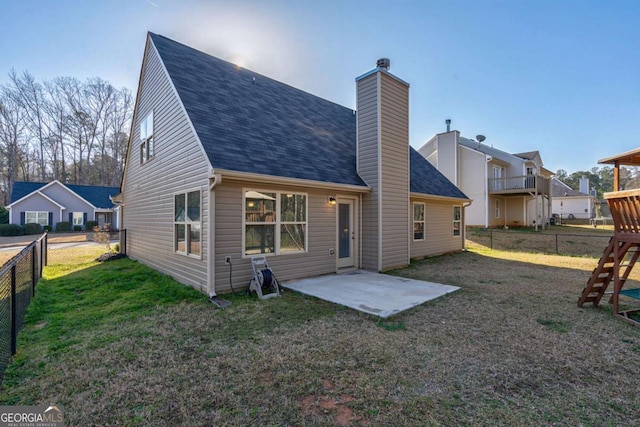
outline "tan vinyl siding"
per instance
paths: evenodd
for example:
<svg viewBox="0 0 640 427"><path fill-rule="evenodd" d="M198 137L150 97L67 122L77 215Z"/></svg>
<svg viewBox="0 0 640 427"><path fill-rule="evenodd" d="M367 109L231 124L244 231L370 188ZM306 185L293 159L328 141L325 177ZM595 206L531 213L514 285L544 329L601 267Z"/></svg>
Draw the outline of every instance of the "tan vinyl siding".
<svg viewBox="0 0 640 427"><path fill-rule="evenodd" d="M207 291L207 259L208 255L207 238L209 230L205 219L209 217L208 206L208 175L209 164L193 131L154 48L150 42L146 55L146 65L143 71L131 145L128 150L126 174L123 190L124 203L123 216L123 227L127 229L128 254L133 258L200 290ZM201 190L202 248L201 259L174 253L173 211L174 194L178 192ZM139 123L152 110L154 115L154 128L155 156L141 166L139 159Z"/></svg>
<svg viewBox="0 0 640 427"><path fill-rule="evenodd" d="M381 191L382 203L381 207L382 233L382 257L380 265L381 270L407 265L409 258L409 250L408 245L410 228L409 223L409 161L408 86L387 75L382 72L381 76L381 122L380 126L381 138Z"/></svg>
<svg viewBox="0 0 640 427"><path fill-rule="evenodd" d="M216 291L222 293L230 291L229 267L224 262L224 256L231 256L233 269L232 276L234 290L246 289L253 274L249 257L243 258L242 247L242 216L243 190L303 193L308 195L307 228L307 253L276 255L267 255L267 261L279 281L283 281L332 273L336 273L336 206L328 203L329 196L335 196L337 193L312 188L266 185L253 182L230 182L223 179L223 183L214 190L216 208L215 275ZM334 255L329 254L333 248ZM339 192L338 196L346 195Z"/></svg>
<svg viewBox="0 0 640 427"><path fill-rule="evenodd" d="M461 236L453 236L453 206L459 204L416 198L411 198L411 203L416 202L425 202L425 237L424 241L411 241L411 258L421 258L427 256L432 256L451 252L463 250L463 242Z"/></svg>
<svg viewBox="0 0 640 427"><path fill-rule="evenodd" d="M378 86L377 74L373 74L357 82L357 105L358 123L357 127L358 139L358 170L360 175L372 189L371 193L363 197L361 230L362 246L362 268L379 271L379 222L378 213L379 191L379 173L378 162L379 158L378 143L378 109L377 96Z"/></svg>

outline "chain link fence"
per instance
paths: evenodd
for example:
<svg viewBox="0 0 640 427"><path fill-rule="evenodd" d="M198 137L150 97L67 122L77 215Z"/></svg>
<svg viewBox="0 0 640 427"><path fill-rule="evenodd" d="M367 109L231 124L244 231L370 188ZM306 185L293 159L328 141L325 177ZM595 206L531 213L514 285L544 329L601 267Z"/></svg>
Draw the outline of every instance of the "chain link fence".
<svg viewBox="0 0 640 427"><path fill-rule="evenodd" d="M0 385L10 357L16 353L16 347L17 335L22 327L25 314L31 299L35 294L37 282L42 276L44 266L68 265L81 264L99 257L107 252L118 252L126 255L126 230L119 231L105 231L100 234L92 233L44 234L20 250L19 242L7 248L3 248L1 263L5 261L0 268Z"/></svg>
<svg viewBox="0 0 640 427"><path fill-rule="evenodd" d="M45 233L38 239L29 244L0 268L0 381L3 375L10 357L16 352L16 345L17 335L21 328L27 308L35 291L36 285L42 274L43 267L46 263L47 238Z"/></svg>
<svg viewBox="0 0 640 427"><path fill-rule="evenodd" d="M613 234L582 234L538 232L492 229L467 229L467 240L486 247L497 250L528 252L574 256L586 256L600 258Z"/></svg>

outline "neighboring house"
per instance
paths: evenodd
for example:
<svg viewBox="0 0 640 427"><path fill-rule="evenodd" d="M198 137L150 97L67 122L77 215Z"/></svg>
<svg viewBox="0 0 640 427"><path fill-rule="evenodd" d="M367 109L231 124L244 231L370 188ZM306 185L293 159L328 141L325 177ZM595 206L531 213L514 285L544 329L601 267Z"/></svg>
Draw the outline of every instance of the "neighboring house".
<svg viewBox="0 0 640 427"><path fill-rule="evenodd" d="M554 173L544 168L539 152L535 151L525 153L511 154L461 136L458 131L454 130L436 135L418 150L423 156L474 201L466 210L465 219L468 226L490 227L505 226L544 226L549 220L551 212L550 178Z"/></svg>
<svg viewBox="0 0 640 427"><path fill-rule="evenodd" d="M558 215L562 219L589 219L596 218L597 214L596 206L600 206L598 200L590 189L588 178L580 178L579 191L573 189L566 184L555 177L552 177L552 213Z"/></svg>
<svg viewBox="0 0 640 427"><path fill-rule="evenodd" d="M119 210L110 199L120 193L120 188L95 186L69 185L55 180L49 183L27 182L15 182L12 189L11 202L7 207L9 214L9 223L16 224L37 223L43 226L50 226L54 229L57 222L70 222L72 226L77 225L84 227L87 221L96 221L101 226L108 223L111 228L117 229L119 225Z"/></svg>
<svg viewBox="0 0 640 427"><path fill-rule="evenodd" d="M150 32L146 43L122 185L123 226L128 232L128 255L210 295L248 286L252 273L250 257L265 254L279 281L359 269L378 271L409 265L410 259L464 249L464 205L470 200L409 146L408 99L409 85L391 74L384 64L356 79L358 112L341 106Z"/></svg>

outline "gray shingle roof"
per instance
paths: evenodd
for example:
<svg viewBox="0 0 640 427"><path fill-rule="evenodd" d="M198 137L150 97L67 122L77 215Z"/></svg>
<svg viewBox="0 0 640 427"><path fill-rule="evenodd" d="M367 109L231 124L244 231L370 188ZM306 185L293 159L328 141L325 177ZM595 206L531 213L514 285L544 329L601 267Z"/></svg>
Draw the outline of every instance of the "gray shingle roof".
<svg viewBox="0 0 640 427"><path fill-rule="evenodd" d="M204 53L159 35L149 34L167 70L202 144L213 168L291 178L361 186L367 186L356 170L356 114L352 110ZM423 158L411 148L411 191L436 195L467 198Z"/></svg>
<svg viewBox="0 0 640 427"><path fill-rule="evenodd" d="M589 195L576 190L575 190L570 187L565 183L556 178L551 179L552 185L552 197L586 197Z"/></svg>
<svg viewBox="0 0 640 427"><path fill-rule="evenodd" d="M522 162L523 158L515 155L487 145L478 142L464 137L460 137L460 144L467 147L480 152L484 153L493 157L500 160L511 163L518 161L518 162Z"/></svg>
<svg viewBox="0 0 640 427"><path fill-rule="evenodd" d="M538 150L535 151L526 152L520 153L514 153L515 156L528 160L533 160L538 156L540 155Z"/></svg>
<svg viewBox="0 0 640 427"><path fill-rule="evenodd" d="M82 185L74 185L62 184L90 203L96 208L108 209L114 207L109 196L116 196L121 190L116 187L88 186ZM20 181L13 184L11 196L11 203L12 203L38 190L48 184L39 182L26 182Z"/></svg>
<svg viewBox="0 0 640 427"><path fill-rule="evenodd" d="M155 34L150 34L209 158L214 168L301 179L365 186L356 169L356 152L355 148L356 116L352 110L232 64Z"/></svg>

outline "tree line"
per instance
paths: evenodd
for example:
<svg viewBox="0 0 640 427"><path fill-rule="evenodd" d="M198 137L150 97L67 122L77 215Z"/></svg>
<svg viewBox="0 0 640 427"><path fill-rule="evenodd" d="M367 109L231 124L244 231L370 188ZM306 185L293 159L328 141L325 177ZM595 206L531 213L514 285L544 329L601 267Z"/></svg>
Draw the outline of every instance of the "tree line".
<svg viewBox="0 0 640 427"><path fill-rule="evenodd" d="M19 74L12 70L8 75L9 81L0 85L0 200L8 205L13 183L17 181L29 181L46 182L57 180L69 184L119 186L123 170L133 106L132 93L126 88L117 89L107 81L97 77L82 81L73 77L59 77L39 82L27 71Z"/></svg>
<svg viewBox="0 0 640 427"><path fill-rule="evenodd" d="M566 184L574 190L579 190L579 183L581 178L584 177L589 179L590 190L595 190L597 198L602 198L604 193L613 191L613 168L608 166L602 167L594 167L589 170L577 171L569 174L568 172L562 169L557 170L555 177ZM619 178L620 190L640 188L640 175L637 167L620 167Z"/></svg>

